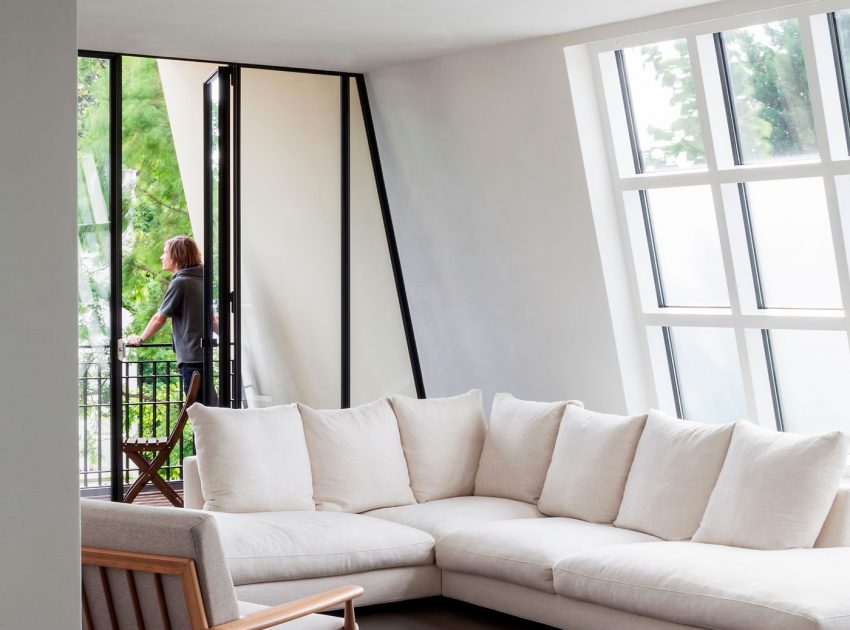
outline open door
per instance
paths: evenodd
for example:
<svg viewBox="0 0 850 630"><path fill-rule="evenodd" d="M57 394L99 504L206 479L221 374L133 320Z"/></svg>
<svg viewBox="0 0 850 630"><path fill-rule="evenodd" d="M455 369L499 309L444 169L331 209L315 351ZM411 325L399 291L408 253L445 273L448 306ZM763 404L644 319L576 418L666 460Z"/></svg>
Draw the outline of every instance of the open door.
<svg viewBox="0 0 850 630"><path fill-rule="evenodd" d="M239 408L241 404L241 389L238 369L233 369L232 358L238 355L238 349L231 346L238 336L233 333L238 327L238 320L233 311L232 275L234 266L232 234L231 173L231 67L219 67L204 81L204 244L205 288L204 381L202 385L206 401L218 401L219 406Z"/></svg>

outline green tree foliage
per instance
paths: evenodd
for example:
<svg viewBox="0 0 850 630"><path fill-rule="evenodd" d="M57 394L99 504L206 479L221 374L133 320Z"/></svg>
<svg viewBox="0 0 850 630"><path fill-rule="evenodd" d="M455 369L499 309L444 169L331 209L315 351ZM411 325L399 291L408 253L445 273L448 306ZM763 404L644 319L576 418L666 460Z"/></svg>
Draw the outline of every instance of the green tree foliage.
<svg viewBox="0 0 850 630"><path fill-rule="evenodd" d="M816 148L809 90L798 24L796 19L723 33L724 37L743 159L748 162L802 155L814 152ZM664 57L656 44L640 48L644 63L652 67L658 80L673 91L669 103L677 108L679 115L668 128L650 128L650 134L661 144L662 153L649 158L663 164L673 163L683 153L692 159L703 156L697 105L686 41L675 42L678 55Z"/></svg>
<svg viewBox="0 0 850 630"><path fill-rule="evenodd" d="M686 40L682 39L674 42L676 55L664 55L658 45L643 46L641 50L645 63L652 66L661 85L671 92L670 104L678 109L679 115L666 129L651 125L647 130L656 142L651 151L647 149L643 150L644 165L660 170L675 165L684 156L688 163L699 163L704 161L704 149L695 89L689 60Z"/></svg>
<svg viewBox="0 0 850 630"><path fill-rule="evenodd" d="M160 259L164 242L174 235L191 235L191 227L157 64L153 59L125 57L123 61L122 109L124 186L123 197L124 251L122 277L123 288L122 307L133 316L126 332L139 333L159 306L171 276L162 270ZM170 324L152 339L151 343L166 343L170 341Z"/></svg>
<svg viewBox="0 0 850 630"><path fill-rule="evenodd" d="M191 235L191 227L156 59L124 57L122 61L122 273L123 289L121 299L125 328L121 335L140 332L160 305L171 275L161 269L160 257L164 241L175 235ZM102 59L80 59L78 63L78 224L80 243L80 293L79 326L81 345L104 345L109 339L109 217L97 216L98 198L108 200L109 150L109 63ZM164 435L176 420L182 397L178 379L166 376L175 373L173 351L168 347L132 349L128 360L136 362L137 377L125 382L130 396L124 422L130 434ZM108 364L103 352L85 350L80 353L81 467L93 470L108 466L109 386ZM170 343L170 328L168 324L150 343ZM183 453L192 453L191 430L184 435ZM144 404L154 400L175 402L156 405ZM178 454L174 453L169 464L177 466ZM96 177L91 177L92 159L97 170ZM176 467L169 476L177 479L179 471ZM108 483L108 476L99 481Z"/></svg>

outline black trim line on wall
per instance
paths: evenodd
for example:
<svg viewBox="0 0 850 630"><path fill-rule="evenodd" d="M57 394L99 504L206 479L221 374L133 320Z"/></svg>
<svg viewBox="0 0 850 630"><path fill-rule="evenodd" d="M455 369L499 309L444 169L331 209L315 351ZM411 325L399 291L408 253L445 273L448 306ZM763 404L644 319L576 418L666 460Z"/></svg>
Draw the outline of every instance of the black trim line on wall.
<svg viewBox="0 0 850 630"><path fill-rule="evenodd" d="M355 76L374 175L377 193L380 205L391 263L411 365L417 397L426 399L426 394L421 369L418 352L397 245L376 136L374 124L364 76L360 74Z"/></svg>
<svg viewBox="0 0 850 630"><path fill-rule="evenodd" d="M351 214L350 141L350 82L348 76L340 76L340 100L341 160L340 181L341 201L340 199L341 268L341 409L350 407L351 389L351 318L350 314L351 296Z"/></svg>

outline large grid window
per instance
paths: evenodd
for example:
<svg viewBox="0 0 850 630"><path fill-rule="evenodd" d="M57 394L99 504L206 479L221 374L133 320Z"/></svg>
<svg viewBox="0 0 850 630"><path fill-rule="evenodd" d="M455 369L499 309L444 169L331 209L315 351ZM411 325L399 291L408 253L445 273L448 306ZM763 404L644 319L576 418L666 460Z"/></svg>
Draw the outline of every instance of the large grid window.
<svg viewBox="0 0 850 630"><path fill-rule="evenodd" d="M605 100L611 164L633 268L638 315L644 326L660 406L687 419L722 422L746 417L781 430L808 432L836 429L850 430L850 268L847 257L850 217L850 11L813 15L799 7L731 20L712 33L692 26L660 39L657 33L596 47L597 79Z"/></svg>

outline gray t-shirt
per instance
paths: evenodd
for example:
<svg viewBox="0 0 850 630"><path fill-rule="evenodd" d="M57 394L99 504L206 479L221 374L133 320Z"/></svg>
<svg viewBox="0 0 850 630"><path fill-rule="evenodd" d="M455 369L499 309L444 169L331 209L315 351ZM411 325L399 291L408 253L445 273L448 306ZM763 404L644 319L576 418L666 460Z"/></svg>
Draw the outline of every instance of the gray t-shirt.
<svg viewBox="0 0 850 630"><path fill-rule="evenodd" d="M204 289L204 273L203 266L199 265L178 270L173 276L158 312L172 319L173 340L178 363L203 363L202 341L204 333L204 309L203 305Z"/></svg>

